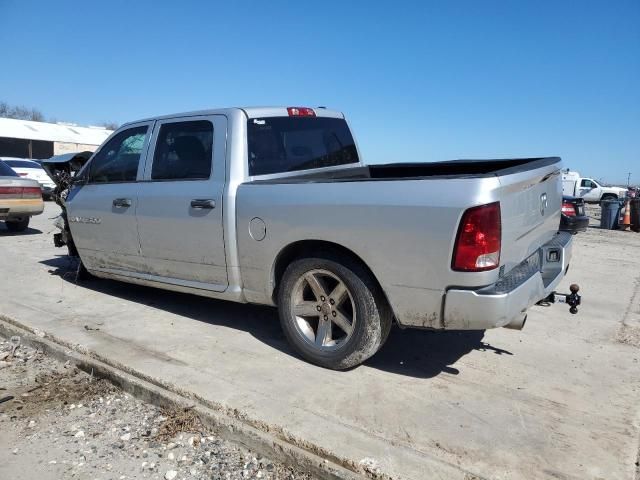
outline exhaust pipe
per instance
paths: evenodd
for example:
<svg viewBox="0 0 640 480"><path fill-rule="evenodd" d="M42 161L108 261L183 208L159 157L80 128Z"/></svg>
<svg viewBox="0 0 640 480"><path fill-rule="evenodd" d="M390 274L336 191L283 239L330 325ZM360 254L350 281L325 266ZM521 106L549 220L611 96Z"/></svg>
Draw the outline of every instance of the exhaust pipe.
<svg viewBox="0 0 640 480"><path fill-rule="evenodd" d="M521 318L517 319L514 320L504 326L506 328L518 330L522 330L523 329L527 319L527 314L524 314Z"/></svg>

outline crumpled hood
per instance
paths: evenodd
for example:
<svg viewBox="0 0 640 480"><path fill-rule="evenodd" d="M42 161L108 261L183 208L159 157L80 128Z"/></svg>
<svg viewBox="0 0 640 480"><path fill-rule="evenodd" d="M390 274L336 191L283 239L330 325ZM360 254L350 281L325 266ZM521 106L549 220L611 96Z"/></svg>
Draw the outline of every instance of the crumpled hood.
<svg viewBox="0 0 640 480"><path fill-rule="evenodd" d="M41 161L42 166L52 180L59 186L61 182L66 180L70 177L73 177L87 162L94 152L86 151L81 152L71 153L54 156L46 160Z"/></svg>

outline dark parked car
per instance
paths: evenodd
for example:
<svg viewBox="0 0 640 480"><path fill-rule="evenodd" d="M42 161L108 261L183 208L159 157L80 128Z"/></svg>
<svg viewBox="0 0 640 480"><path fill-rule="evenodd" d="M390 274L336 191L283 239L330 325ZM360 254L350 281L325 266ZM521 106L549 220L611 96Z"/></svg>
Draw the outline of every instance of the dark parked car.
<svg viewBox="0 0 640 480"><path fill-rule="evenodd" d="M587 230L589 223L589 219L585 212L584 199L576 197L563 196L563 202L561 212L560 230L576 234Z"/></svg>

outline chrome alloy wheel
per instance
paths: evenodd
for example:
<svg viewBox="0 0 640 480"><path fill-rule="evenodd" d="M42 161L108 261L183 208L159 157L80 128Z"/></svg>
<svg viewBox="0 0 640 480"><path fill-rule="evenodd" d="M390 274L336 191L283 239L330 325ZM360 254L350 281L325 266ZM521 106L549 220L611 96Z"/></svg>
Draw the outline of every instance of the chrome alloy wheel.
<svg viewBox="0 0 640 480"><path fill-rule="evenodd" d="M291 307L291 314L295 319L296 328L305 340L314 347L321 350L330 350L338 348L347 342L353 333L356 320L355 304L352 296L345 284L334 274L326 270L315 269L307 272L299 278L293 289Z"/></svg>

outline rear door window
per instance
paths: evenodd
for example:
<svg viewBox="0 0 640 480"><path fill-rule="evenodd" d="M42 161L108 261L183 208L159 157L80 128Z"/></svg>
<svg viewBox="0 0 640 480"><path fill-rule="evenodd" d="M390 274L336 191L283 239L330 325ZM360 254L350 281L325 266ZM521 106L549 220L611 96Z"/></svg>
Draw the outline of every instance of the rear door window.
<svg viewBox="0 0 640 480"><path fill-rule="evenodd" d="M213 126L210 121L200 120L196 121L187 121L163 124L160 129L154 155L151 176L152 180L208 179L211 175L213 143Z"/></svg>
<svg viewBox="0 0 640 480"><path fill-rule="evenodd" d="M269 117L248 119L248 137L249 171L250 175L261 175L327 167L355 163L359 161L355 143L345 120L336 118L310 117Z"/></svg>
<svg viewBox="0 0 640 480"><path fill-rule="evenodd" d="M132 182L136 181L137 173L141 154L144 146L148 129L147 125L128 129L117 134L105 145L100 150L93 158L90 165L89 178L89 183L105 183Z"/></svg>

